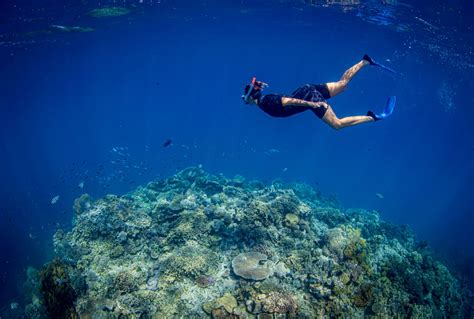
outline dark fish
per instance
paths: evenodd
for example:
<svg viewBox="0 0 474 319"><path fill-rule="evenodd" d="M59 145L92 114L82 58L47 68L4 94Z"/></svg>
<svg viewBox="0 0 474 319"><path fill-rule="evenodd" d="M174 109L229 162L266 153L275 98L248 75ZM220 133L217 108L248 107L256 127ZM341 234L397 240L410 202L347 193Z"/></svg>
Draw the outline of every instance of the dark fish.
<svg viewBox="0 0 474 319"><path fill-rule="evenodd" d="M169 139L165 140L165 141L162 145L163 147L167 147L171 145L172 144L172 140L170 139Z"/></svg>

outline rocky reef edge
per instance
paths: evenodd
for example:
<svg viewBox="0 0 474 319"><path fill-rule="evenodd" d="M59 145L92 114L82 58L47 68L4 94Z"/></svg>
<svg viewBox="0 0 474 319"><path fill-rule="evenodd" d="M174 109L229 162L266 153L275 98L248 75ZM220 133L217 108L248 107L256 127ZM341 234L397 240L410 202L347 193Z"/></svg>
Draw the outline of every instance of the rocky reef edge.
<svg viewBox="0 0 474 319"><path fill-rule="evenodd" d="M231 179L208 174L199 168L188 168L167 179L154 181L123 196L108 195L95 201L85 194L75 200L73 227L69 232L58 230L54 236L56 258L39 269L28 268L27 290L32 300L24 309L26 318L308 318L473 318L471 294L447 268L434 258L427 245L417 242L409 229L381 221L377 212L358 209L344 209L305 184L285 184L278 182L267 185L257 181L247 181L239 175Z"/></svg>

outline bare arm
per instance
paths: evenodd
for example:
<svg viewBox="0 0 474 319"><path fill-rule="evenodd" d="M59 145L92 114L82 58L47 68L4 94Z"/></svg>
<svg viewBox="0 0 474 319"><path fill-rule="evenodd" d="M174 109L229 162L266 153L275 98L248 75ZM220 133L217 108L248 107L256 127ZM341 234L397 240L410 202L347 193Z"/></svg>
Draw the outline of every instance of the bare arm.
<svg viewBox="0 0 474 319"><path fill-rule="evenodd" d="M298 99L286 97L282 97L282 105L285 106L289 105L302 106L307 106L313 108L317 108L321 106L326 106L327 108L328 104L325 102L314 102Z"/></svg>

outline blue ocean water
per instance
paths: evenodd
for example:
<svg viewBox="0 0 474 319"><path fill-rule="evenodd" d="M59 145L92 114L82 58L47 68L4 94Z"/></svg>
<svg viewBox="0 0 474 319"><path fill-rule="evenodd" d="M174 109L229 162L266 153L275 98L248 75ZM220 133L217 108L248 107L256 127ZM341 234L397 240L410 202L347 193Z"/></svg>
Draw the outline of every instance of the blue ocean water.
<svg viewBox="0 0 474 319"><path fill-rule="evenodd" d="M232 176L236 174L269 182L275 179L306 182L327 195L334 195L346 207L361 207L380 211L383 218L397 224L408 224L420 239L425 239L448 265L469 279L473 288L474 166L473 96L474 44L472 15L474 6L470 1L417 1L408 3L392 1L189 1L69 2L44 1L40 4L24 1L2 2L0 33L1 82L0 89L0 250L0 305L20 300L27 266L39 266L52 257L52 235L57 228L71 228L73 199L86 192L96 199L110 193L122 194L159 177L167 177L183 167L202 165L206 171ZM244 105L239 96L253 75L270 84L268 92L289 94L304 83L335 82L348 67L359 61L365 52L398 71L396 76L370 66L355 77L346 92L328 101L339 116L362 115L369 109L381 110L388 95L397 95L398 103L394 114L385 121L334 131L309 112L282 119L271 118L256 107ZM131 11L123 16L96 18L86 14L92 9L117 4ZM73 27L93 28L87 33Z"/></svg>

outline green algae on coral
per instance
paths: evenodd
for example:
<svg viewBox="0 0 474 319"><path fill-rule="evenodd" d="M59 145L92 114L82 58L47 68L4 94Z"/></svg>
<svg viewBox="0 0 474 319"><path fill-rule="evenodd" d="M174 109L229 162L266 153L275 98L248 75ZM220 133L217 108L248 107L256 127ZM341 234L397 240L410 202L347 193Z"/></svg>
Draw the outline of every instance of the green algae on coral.
<svg viewBox="0 0 474 319"><path fill-rule="evenodd" d="M247 181L240 177L232 179L208 174L197 168L188 168L167 179L154 181L123 196L108 195L95 201L85 194L75 202L74 224L69 232L59 230L54 237L55 252L65 266L63 273L70 288L75 292L73 306L68 308L82 318L317 318L321 317L374 318L455 318L472 317L467 292L456 277L425 248L419 249L412 233L407 229L382 222L376 212L361 210L343 210L336 201L326 199L306 185L276 183L266 186L259 182ZM32 301L27 307L27 318L47 317L45 296L32 290ZM29 279L34 287L41 286L38 275Z"/></svg>
<svg viewBox="0 0 474 319"><path fill-rule="evenodd" d="M116 17L126 15L130 13L130 10L126 8L122 7L106 7L102 8L97 8L92 10L87 14L95 18L110 17Z"/></svg>
<svg viewBox="0 0 474 319"><path fill-rule="evenodd" d="M294 214L290 213L289 213L285 215L285 222L286 226L292 228L297 226L300 220L298 216Z"/></svg>
<svg viewBox="0 0 474 319"><path fill-rule="evenodd" d="M66 319L79 318L74 307L74 303L77 297L77 293L74 289L71 283L69 266L58 259L56 259L46 265L39 275L40 285L40 290L46 313L52 318Z"/></svg>
<svg viewBox="0 0 474 319"><path fill-rule="evenodd" d="M228 293L226 293L221 297L217 299L218 308L222 306L228 313L232 313L235 307L236 309L237 305L237 301L235 297Z"/></svg>

